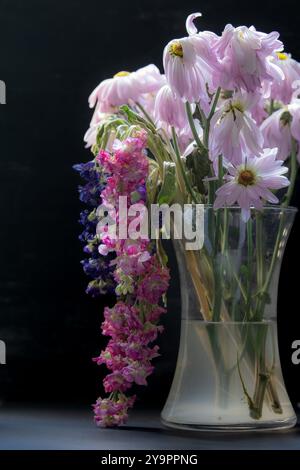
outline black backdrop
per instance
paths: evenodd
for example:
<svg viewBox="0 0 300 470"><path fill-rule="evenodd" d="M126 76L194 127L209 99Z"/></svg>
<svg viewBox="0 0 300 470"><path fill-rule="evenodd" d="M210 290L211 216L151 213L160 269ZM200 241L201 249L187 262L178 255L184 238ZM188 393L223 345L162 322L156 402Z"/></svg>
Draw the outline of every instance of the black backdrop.
<svg viewBox="0 0 300 470"><path fill-rule="evenodd" d="M220 33L226 23L254 25L264 31L279 30L287 50L300 61L300 34L297 7L298 0L249 2L229 1L125 0L104 1L93 0L0 0L0 78L7 84L7 104L0 107L0 208L1 220L0 243L0 338L7 343L7 366L0 366L0 395L3 400L91 403L101 391L101 370L90 361L103 345L99 330L103 304L112 300L107 298L92 300L84 294L86 280L80 267L81 248L77 238L80 228L77 223L80 206L76 190L78 179L71 169L72 164L90 159L89 151L84 150L82 138L92 115L87 105L87 96L100 81L123 69L133 70L154 61L161 69L162 47L171 39L185 34L185 18L189 13L200 10L203 14L202 27ZM279 305L280 349L286 382L294 404L300 399L300 387L298 379L300 368L291 364L291 342L300 338L300 324L298 303L300 254L299 238L300 228L298 220L291 237L284 261L280 286ZM156 361L157 371L149 380L149 387L140 393L143 405L162 404L170 385L175 363L179 332L178 286L173 279L169 295L169 313L165 316L166 330L160 341L163 356ZM300 192L299 188L293 202L299 206Z"/></svg>

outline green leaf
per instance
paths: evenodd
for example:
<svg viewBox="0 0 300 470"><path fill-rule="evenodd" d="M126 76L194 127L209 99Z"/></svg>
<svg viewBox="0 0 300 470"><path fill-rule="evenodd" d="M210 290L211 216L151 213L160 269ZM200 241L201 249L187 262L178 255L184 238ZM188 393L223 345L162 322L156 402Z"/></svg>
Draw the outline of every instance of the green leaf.
<svg viewBox="0 0 300 470"><path fill-rule="evenodd" d="M156 249L158 258L162 266L167 267L168 259L168 257L163 247L161 238L158 238L156 241Z"/></svg>
<svg viewBox="0 0 300 470"><path fill-rule="evenodd" d="M151 131L154 132L156 131L155 127L148 121L140 115L134 111L128 106L127 105L123 105L119 108L121 113L125 115L127 119L130 124L139 125L143 128Z"/></svg>
<svg viewBox="0 0 300 470"><path fill-rule="evenodd" d="M129 123L133 124L142 123L146 125L147 125L147 121L141 116L137 113L133 111L130 107L126 105L122 105L120 108L121 113L125 114L129 122Z"/></svg>
<svg viewBox="0 0 300 470"><path fill-rule="evenodd" d="M195 147L191 154L187 156L186 163L188 168L191 170L198 190L201 194L205 194L206 190L203 181L203 179L209 175L210 171L210 163L207 151Z"/></svg>
<svg viewBox="0 0 300 470"><path fill-rule="evenodd" d="M257 297L266 304L270 304L271 302L271 298L268 292L264 291L261 291L257 293Z"/></svg>
<svg viewBox="0 0 300 470"><path fill-rule="evenodd" d="M146 183L147 195L147 200L148 204L152 204L154 202L158 187L159 179L159 167L156 161L151 159L149 159L149 172Z"/></svg>
<svg viewBox="0 0 300 470"><path fill-rule="evenodd" d="M105 149L110 136L111 132L117 132L118 129L122 126L128 128L128 123L122 119L118 118L120 117L112 116L102 122L98 129L97 133L96 142L98 150L101 148L101 149Z"/></svg>
<svg viewBox="0 0 300 470"><path fill-rule="evenodd" d="M177 190L176 179L176 170L175 163L171 162L163 162L163 179L161 188L157 200L159 204L170 204L174 198Z"/></svg>
<svg viewBox="0 0 300 470"><path fill-rule="evenodd" d="M202 177L203 178L209 175L210 169L210 162L209 160L207 151L204 151L198 148L197 148L193 150L192 154L198 174L198 176Z"/></svg>
<svg viewBox="0 0 300 470"><path fill-rule="evenodd" d="M136 118L137 114L133 112L129 106L127 105L123 105L121 106L120 107L120 111L124 114L125 114L129 121L130 120L134 120Z"/></svg>
<svg viewBox="0 0 300 470"><path fill-rule="evenodd" d="M248 266L244 264L242 266L241 264L240 271L241 276L244 276L246 279L248 276Z"/></svg>

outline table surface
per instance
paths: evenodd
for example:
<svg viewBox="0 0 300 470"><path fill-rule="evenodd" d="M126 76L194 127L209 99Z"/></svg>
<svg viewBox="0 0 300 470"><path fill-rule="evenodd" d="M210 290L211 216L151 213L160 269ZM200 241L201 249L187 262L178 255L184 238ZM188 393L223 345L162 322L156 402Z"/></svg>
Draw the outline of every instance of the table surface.
<svg viewBox="0 0 300 470"><path fill-rule="evenodd" d="M4 406L0 410L0 450L150 450L204 450L225 449L229 450L256 449L270 450L275 449L300 450L300 425L291 430L267 432L214 433L189 431L185 432L164 428L160 422L159 411L153 410L142 411L136 410L132 412L128 425L118 429L103 429L95 427L90 410L75 409L24 408Z"/></svg>

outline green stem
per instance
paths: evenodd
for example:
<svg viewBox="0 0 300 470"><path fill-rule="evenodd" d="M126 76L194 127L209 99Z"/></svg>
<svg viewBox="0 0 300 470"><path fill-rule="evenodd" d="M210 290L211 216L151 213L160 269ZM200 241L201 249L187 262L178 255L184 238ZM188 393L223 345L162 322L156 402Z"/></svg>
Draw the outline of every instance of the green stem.
<svg viewBox="0 0 300 470"><path fill-rule="evenodd" d="M223 165L223 159L222 155L219 155L218 158L218 187L221 187L223 183L224 174Z"/></svg>
<svg viewBox="0 0 300 470"><path fill-rule="evenodd" d="M269 382L268 380L267 388L267 392L271 401L271 406L273 410L276 414L282 414L283 411L282 408L278 395L277 391L272 380L272 376L271 375Z"/></svg>
<svg viewBox="0 0 300 470"><path fill-rule="evenodd" d="M151 117L150 116L144 108L139 102L137 102L135 103L138 109L142 112L149 122L154 128L156 128L155 124Z"/></svg>
<svg viewBox="0 0 300 470"><path fill-rule="evenodd" d="M232 270L233 276L239 288L245 302L247 301L247 292L246 292L244 287L240 280L239 276L238 275L233 268ZM233 319L234 321L234 318Z"/></svg>
<svg viewBox="0 0 300 470"><path fill-rule="evenodd" d="M297 156L297 145L296 141L292 138L292 148L290 162L291 160L290 180L290 184L289 186L283 202L282 207L288 207L290 203L294 190L297 174L298 169Z"/></svg>
<svg viewBox="0 0 300 470"><path fill-rule="evenodd" d="M209 114L207 120L206 118L204 127L203 136L203 141L204 145L207 150L209 146L209 142L210 122L211 120L215 111L220 94L221 90L220 86L216 92L214 98L212 106ZM209 204L213 204L215 195L215 181L210 181L208 184L208 202ZM214 171L212 165L211 166L210 172L210 176L214 176Z"/></svg>
<svg viewBox="0 0 300 470"><path fill-rule="evenodd" d="M208 212L208 221L207 219L208 227L209 239L212 241L215 233L215 220L214 211L210 210ZM210 180L209 182L208 180L208 203L209 205L213 205L215 193L215 181Z"/></svg>
<svg viewBox="0 0 300 470"><path fill-rule="evenodd" d="M175 152L177 159L178 165L183 178L186 185L186 187L190 194L193 201L197 203L199 202L198 198L192 188L189 181L183 166L181 158L180 152L174 127L172 127L172 138Z"/></svg>
<svg viewBox="0 0 300 470"><path fill-rule="evenodd" d="M246 312L246 321L248 321L250 317L251 306L252 294L252 278L253 256L253 240L252 235L253 223L251 217L250 217L247 223L247 259L248 257L247 264L247 279Z"/></svg>
<svg viewBox="0 0 300 470"><path fill-rule="evenodd" d="M259 287L261 287L263 282L263 266L264 262L263 255L263 230L262 215L261 213L257 213L256 224L256 239L257 261L257 283Z"/></svg>
<svg viewBox="0 0 300 470"><path fill-rule="evenodd" d="M152 135L152 134L149 133L147 139L148 148L153 155L158 164L161 171L163 170L163 165L164 159L159 150Z"/></svg>
<svg viewBox="0 0 300 470"><path fill-rule="evenodd" d="M196 108L198 112L199 117L198 118L200 122L201 128L202 126L203 130L206 124L207 119L203 111L200 106L200 103L197 103L196 106Z"/></svg>
<svg viewBox="0 0 300 470"><path fill-rule="evenodd" d="M263 285L264 279L264 267L263 244L263 224L262 215L259 211L256 214L256 253L257 275L257 288L259 293L261 293ZM261 300L263 296L259 295L257 300L255 316L255 320L260 320L262 316L263 311L262 313L263 307Z"/></svg>
<svg viewBox="0 0 300 470"><path fill-rule="evenodd" d="M266 392L270 377L270 374L266 367L266 342L268 330L268 324L262 326L263 329L261 334L258 335L258 343L256 349L257 353L256 366L256 378L254 394L253 399L253 405L252 410L250 407L250 416L254 419L260 419L262 415L262 411Z"/></svg>
<svg viewBox="0 0 300 470"><path fill-rule="evenodd" d="M206 123L204 130L204 134L203 141L206 148L208 148L209 139L210 123L211 120L215 112L216 107L218 102L221 90L221 86L220 88L219 86L215 94L211 109L207 118Z"/></svg>
<svg viewBox="0 0 300 470"><path fill-rule="evenodd" d="M214 201L216 188L215 187L215 181L213 180L209 180L208 183L208 204L209 204L213 205ZM211 173L212 175L212 171L211 169Z"/></svg>
<svg viewBox="0 0 300 470"><path fill-rule="evenodd" d="M189 123L194 139L197 145L201 150L206 151L207 151L206 147L203 145L200 139L197 131L195 125L193 116L190 103L188 102L186 102L186 110Z"/></svg>
<svg viewBox="0 0 300 470"><path fill-rule="evenodd" d="M222 268L222 260L218 259L219 247L221 239L221 211L217 209L216 214L216 219L215 232L213 254L213 259L214 281L214 295L212 315L212 321L219 321L221 312L222 296L221 276ZM220 154L218 162L218 166L219 184L223 179L223 166L222 157Z"/></svg>
<svg viewBox="0 0 300 470"><path fill-rule="evenodd" d="M217 256L219 243L220 239L220 229L221 215L220 210L216 210L216 219L215 236L214 243L213 264L214 286L214 293L212 313L212 321L219 321L220 319L222 298L221 279L221 270L220 261Z"/></svg>
<svg viewBox="0 0 300 470"><path fill-rule="evenodd" d="M208 117L208 120L209 122L214 114L217 104L218 101L220 96L221 91L221 87L218 87L218 88L215 94L213 103Z"/></svg>
<svg viewBox="0 0 300 470"><path fill-rule="evenodd" d="M225 206L224 211L224 227L223 231L222 248L222 253L224 254L227 247L228 239L229 226L228 215L228 210Z"/></svg>

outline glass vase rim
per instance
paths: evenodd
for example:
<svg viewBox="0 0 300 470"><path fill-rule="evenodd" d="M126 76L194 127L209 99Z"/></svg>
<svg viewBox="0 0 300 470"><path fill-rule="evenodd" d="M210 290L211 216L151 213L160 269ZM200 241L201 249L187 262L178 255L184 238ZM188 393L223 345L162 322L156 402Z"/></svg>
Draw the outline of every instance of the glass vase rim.
<svg viewBox="0 0 300 470"><path fill-rule="evenodd" d="M199 319L198 322L206 326L211 324L214 325L223 325L221 326L230 325L269 325L277 323L277 318L273 317L275 318L271 319L266 320L266 319L259 321L237 321L231 320L227 321L217 321L203 320ZM191 320L183 319L181 320L185 321L189 321Z"/></svg>
<svg viewBox="0 0 300 470"><path fill-rule="evenodd" d="M285 207L279 206L269 205L265 205L261 211L258 210L253 207L250 208L251 212L255 211L263 213L264 211L285 212L297 213L298 212L298 208L294 206L289 206ZM241 207L237 205L229 206L225 206L218 209L214 209L213 204L203 204L204 208L207 209L222 210L226 209L230 211L231 210L241 210Z"/></svg>

